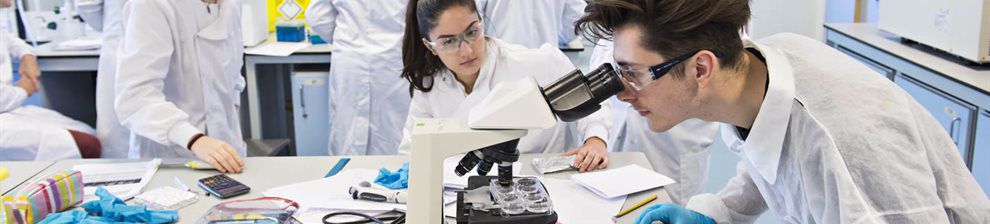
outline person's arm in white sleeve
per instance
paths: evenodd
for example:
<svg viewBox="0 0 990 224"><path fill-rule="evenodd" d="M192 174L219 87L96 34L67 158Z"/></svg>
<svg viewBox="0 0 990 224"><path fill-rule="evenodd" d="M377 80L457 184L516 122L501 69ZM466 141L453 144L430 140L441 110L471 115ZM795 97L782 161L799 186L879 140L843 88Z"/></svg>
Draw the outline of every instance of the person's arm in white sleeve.
<svg viewBox="0 0 990 224"><path fill-rule="evenodd" d="M237 60L233 60L234 64L233 67L239 69L236 71L236 76L234 81L233 86L234 93L232 97L234 105L239 109L241 104L241 97L242 93L246 87L246 81L244 77L240 72L240 68L243 68L244 64L243 57L244 53L244 48L238 45L242 43L240 42L243 38L241 23L235 23L231 26L235 26L234 30L237 30L237 32L231 32L228 38L238 40L237 47L231 48L234 50L233 57L239 58ZM237 10L233 10L236 14L235 18L241 18L242 12L239 5Z"/></svg>
<svg viewBox="0 0 990 224"><path fill-rule="evenodd" d="M159 5L153 1L131 1L125 4L123 21L124 29L116 70L117 74L115 82L115 111L123 126L140 135L163 145L176 145L186 149L191 138L203 132L188 122L188 114L166 99L164 92L164 83L170 63L180 63L171 61L172 54L175 49L168 22Z"/></svg>
<svg viewBox="0 0 990 224"><path fill-rule="evenodd" d="M10 44L7 48L11 50L11 58L16 58L19 62L19 66L18 71L22 79L29 79L30 83L17 84L24 86L31 85L32 89L27 91L29 96L37 90L40 85L40 79L41 73L40 68L32 47L22 40L13 35L7 34L10 35L7 39Z"/></svg>
<svg viewBox="0 0 990 224"><path fill-rule="evenodd" d="M575 28L574 23L584 15L584 10L588 3L583 0L564 0L564 6L561 21L562 21L560 29L561 29L558 35L559 41L561 43L568 43L574 40L577 36L574 29Z"/></svg>
<svg viewBox="0 0 990 224"><path fill-rule="evenodd" d="M11 59L21 59L25 56L30 55L34 55L33 48L23 40L16 36L10 33L3 32L3 44L7 44L9 51Z"/></svg>
<svg viewBox="0 0 990 224"><path fill-rule="evenodd" d="M412 130L414 127L416 119L423 118L432 118L433 116L428 102L425 96L421 96L425 93L419 92L413 96L413 97L409 107L408 114L403 130L403 136L398 149L398 153L401 155L411 155L412 134Z"/></svg>
<svg viewBox="0 0 990 224"><path fill-rule="evenodd" d="M103 17L104 7L103 9L104 4L103 0L75 0L75 4L80 17L92 28L97 31L102 31L103 25L104 15Z"/></svg>
<svg viewBox="0 0 990 224"><path fill-rule="evenodd" d="M749 173L745 170L744 166L741 162L737 164L737 175L731 179L729 183L716 195L710 194L702 194L693 196L687 204L686 208L696 211L715 220L716 223L752 223L764 212L769 208L752 179Z"/></svg>
<svg viewBox="0 0 990 224"><path fill-rule="evenodd" d="M4 113L14 109L18 108L29 95L25 89L16 86L3 83L0 83L0 113Z"/></svg>
<svg viewBox="0 0 990 224"><path fill-rule="evenodd" d="M312 30L328 43L332 44L334 32L336 25L336 18L339 13L336 8L330 0L314 0L316 1L311 1L305 13L306 19Z"/></svg>

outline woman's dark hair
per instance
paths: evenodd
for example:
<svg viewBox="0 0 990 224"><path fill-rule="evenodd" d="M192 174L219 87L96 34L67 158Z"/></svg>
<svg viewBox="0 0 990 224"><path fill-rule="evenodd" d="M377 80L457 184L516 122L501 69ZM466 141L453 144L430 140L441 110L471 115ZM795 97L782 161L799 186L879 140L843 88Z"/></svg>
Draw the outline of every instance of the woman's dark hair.
<svg viewBox="0 0 990 224"><path fill-rule="evenodd" d="M734 67L740 65L743 46L739 32L748 22L750 18L749 0L594 0L585 8L586 14L575 23L575 33L582 33L587 39L611 38L615 30L628 25L633 25L642 29L640 46L669 58L699 50L708 50L721 53L720 59L723 65ZM679 77L683 76L681 64L672 75Z"/></svg>
<svg viewBox="0 0 990 224"><path fill-rule="evenodd" d="M466 7L475 12L477 11L475 0L410 0L407 6L402 52L403 68L401 76L410 82L410 96L416 90L427 92L431 91L433 84L433 76L446 67L437 55L432 54L430 50L426 48L422 42L423 37L429 40L428 34L437 24L437 20L442 13L446 10L456 6Z"/></svg>

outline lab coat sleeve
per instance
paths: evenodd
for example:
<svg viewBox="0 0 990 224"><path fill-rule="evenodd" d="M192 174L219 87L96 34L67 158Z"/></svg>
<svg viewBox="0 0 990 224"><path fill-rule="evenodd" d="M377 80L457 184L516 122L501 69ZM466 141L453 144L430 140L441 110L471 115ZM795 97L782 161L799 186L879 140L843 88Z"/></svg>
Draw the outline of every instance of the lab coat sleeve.
<svg viewBox="0 0 990 224"><path fill-rule="evenodd" d="M4 113L10 111L19 107L27 97L27 92L23 89L19 87L7 84L0 83L0 113Z"/></svg>
<svg viewBox="0 0 990 224"><path fill-rule="evenodd" d="M239 109L241 102L241 97L243 92L246 87L246 81L244 75L242 75L240 71L244 64L244 60L233 60L235 64L232 67L238 75L234 81L233 88L233 94L232 99L235 106ZM243 59L244 52L244 48L241 46L243 38L242 27L240 22L236 22L231 24L237 32L231 32L228 37L236 40L236 46L232 48L234 52L232 54ZM234 18L241 18L242 12L239 6L235 13Z"/></svg>
<svg viewBox="0 0 990 224"><path fill-rule="evenodd" d="M164 81L171 63L180 63L171 61L171 57L174 50L174 43L164 9L154 1L130 1L125 5L123 18L124 31L118 54L115 85L115 111L123 126L140 135L163 145L178 145L184 149L191 137L203 132L188 122L188 114L166 99L164 92Z"/></svg>
<svg viewBox="0 0 990 224"><path fill-rule="evenodd" d="M410 155L411 152L412 130L417 119L422 118L432 118L433 114L430 109L429 103L425 96L422 96L426 93L416 92L411 102L404 128L403 129L403 135L398 151L400 155Z"/></svg>
<svg viewBox="0 0 990 224"><path fill-rule="evenodd" d="M717 223L753 223L768 207L751 177L741 162L737 164L737 175L731 179L729 183L717 195L709 194L701 194L692 197L686 207L712 218Z"/></svg>
<svg viewBox="0 0 990 224"><path fill-rule="evenodd" d="M584 15L584 10L588 3L584 0L565 0L564 5L561 21L562 21L560 29L558 36L560 43L568 43L574 40L577 36L574 30L574 23Z"/></svg>
<svg viewBox="0 0 990 224"><path fill-rule="evenodd" d="M34 55L33 48L29 45L23 40L16 36L10 33L3 32L2 43L7 45L11 59L20 60L23 56L30 55Z"/></svg>
<svg viewBox="0 0 990 224"><path fill-rule="evenodd" d="M334 32L336 25L336 18L339 13L331 0L316 0L311 2L306 10L305 15L306 19L312 30L328 43L332 44Z"/></svg>
<svg viewBox="0 0 990 224"><path fill-rule="evenodd" d="M102 31L103 25L103 11L104 13L103 4L103 0L75 0L76 7L80 17L92 28L97 31Z"/></svg>

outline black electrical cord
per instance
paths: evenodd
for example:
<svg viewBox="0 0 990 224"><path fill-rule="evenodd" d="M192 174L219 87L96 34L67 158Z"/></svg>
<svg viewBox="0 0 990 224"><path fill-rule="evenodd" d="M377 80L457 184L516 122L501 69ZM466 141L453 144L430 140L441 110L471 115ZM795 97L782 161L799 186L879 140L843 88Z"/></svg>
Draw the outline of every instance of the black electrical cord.
<svg viewBox="0 0 990 224"><path fill-rule="evenodd" d="M369 223L386 224L386 221L392 221L387 223L388 224L405 224L405 213L397 213L400 215L392 215L379 217L371 216L366 214L354 212L344 212L336 212L325 215L321 221L325 224L358 224ZM345 215L355 216L363 218L362 220L353 221L345 222L341 222L337 223L328 221L328 219L337 216L347 216Z"/></svg>

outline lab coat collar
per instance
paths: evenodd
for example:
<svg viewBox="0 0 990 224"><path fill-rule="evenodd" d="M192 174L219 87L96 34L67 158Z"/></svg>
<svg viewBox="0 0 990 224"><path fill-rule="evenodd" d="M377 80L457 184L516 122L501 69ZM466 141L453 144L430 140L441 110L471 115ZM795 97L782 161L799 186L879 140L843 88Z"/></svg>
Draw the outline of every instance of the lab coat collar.
<svg viewBox="0 0 990 224"><path fill-rule="evenodd" d="M770 183L775 183L785 136L788 129L791 108L794 102L795 93L793 69L785 55L778 50L764 45L756 44L746 39L744 44L748 48L755 48L765 57L768 69L769 84L766 94L754 123L746 140L742 141L734 125L723 125L722 132L730 134L722 136L734 151L740 150L765 180Z"/></svg>
<svg viewBox="0 0 990 224"><path fill-rule="evenodd" d="M219 16L211 23L202 29L198 31L197 35L206 39L213 40L224 40L228 38L228 31L226 17L227 13L233 13L231 9L233 2L226 1L222 1L219 3Z"/></svg>

